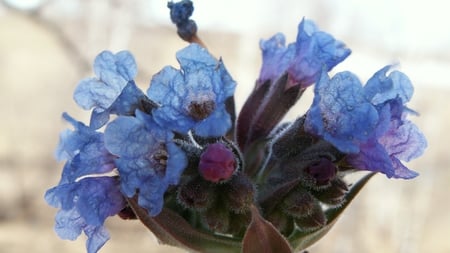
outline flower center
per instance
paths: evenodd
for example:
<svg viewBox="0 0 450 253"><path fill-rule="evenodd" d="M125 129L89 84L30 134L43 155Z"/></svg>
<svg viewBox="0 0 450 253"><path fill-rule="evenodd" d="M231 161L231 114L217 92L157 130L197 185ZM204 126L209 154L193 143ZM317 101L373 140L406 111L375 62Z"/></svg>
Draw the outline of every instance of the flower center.
<svg viewBox="0 0 450 253"><path fill-rule="evenodd" d="M200 158L199 169L200 174L205 180L213 182L218 182L222 180L226 180L230 178L233 174L237 166L236 160L234 155L232 151L227 148L224 144L220 143L215 143L207 146L206 150L203 153Z"/></svg>
<svg viewBox="0 0 450 253"><path fill-rule="evenodd" d="M205 101L193 101L189 104L188 109L188 114L193 118L198 121L202 120L206 118L214 111L215 107L215 102L212 100L207 100Z"/></svg>
<svg viewBox="0 0 450 253"><path fill-rule="evenodd" d="M167 161L169 156L167 152L166 148L164 144L160 144L156 151L151 155L152 167L155 171L158 174L164 176L165 174L166 169L167 165Z"/></svg>

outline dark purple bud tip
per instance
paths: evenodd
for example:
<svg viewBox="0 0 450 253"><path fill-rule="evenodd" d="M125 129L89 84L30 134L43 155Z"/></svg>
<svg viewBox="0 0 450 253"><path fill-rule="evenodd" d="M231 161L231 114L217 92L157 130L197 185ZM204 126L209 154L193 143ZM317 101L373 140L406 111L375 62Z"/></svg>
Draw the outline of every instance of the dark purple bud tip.
<svg viewBox="0 0 450 253"><path fill-rule="evenodd" d="M178 25L181 23L187 22L194 10L193 3L189 0L183 0L181 1L176 3L172 2L168 2L167 6L170 10L170 17L172 22Z"/></svg>
<svg viewBox="0 0 450 253"><path fill-rule="evenodd" d="M306 172L312 176L316 181L317 186L318 185L325 185L329 183L333 178L335 178L337 170L336 166L329 160L324 158L321 158L321 160L307 168L306 167Z"/></svg>
<svg viewBox="0 0 450 253"><path fill-rule="evenodd" d="M199 167L199 172L204 179L208 181L216 183L220 181L229 179L233 174L236 168L237 164L233 152L227 148L224 144L220 143L215 143L207 146L206 150L202 154L200 158Z"/></svg>
<svg viewBox="0 0 450 253"><path fill-rule="evenodd" d="M213 100L207 100L205 101L195 101L191 102L188 109L189 109L189 115L193 118L198 121L202 120L208 117L215 109L215 104Z"/></svg>
<svg viewBox="0 0 450 253"><path fill-rule="evenodd" d="M119 217L125 220L130 220L137 219L137 217L133 210L128 206L127 206L123 208L118 214Z"/></svg>
<svg viewBox="0 0 450 253"><path fill-rule="evenodd" d="M241 172L237 172L226 184L223 184L224 192L226 197L225 198L228 203L229 208L236 213L243 213L250 210L250 206L254 203L255 188L253 184L249 178Z"/></svg>
<svg viewBox="0 0 450 253"><path fill-rule="evenodd" d="M212 203L212 201L215 197L214 190L211 183L204 180L200 177L196 177L185 184L180 186L177 196L179 202L184 206L198 211L202 211L210 207Z"/></svg>
<svg viewBox="0 0 450 253"><path fill-rule="evenodd" d="M321 206L317 206L316 208L310 216L307 216L299 218L295 218L295 222L296 224L298 229L303 232L310 232L318 229L326 225L327 223L327 219L324 212L323 211L320 207Z"/></svg>

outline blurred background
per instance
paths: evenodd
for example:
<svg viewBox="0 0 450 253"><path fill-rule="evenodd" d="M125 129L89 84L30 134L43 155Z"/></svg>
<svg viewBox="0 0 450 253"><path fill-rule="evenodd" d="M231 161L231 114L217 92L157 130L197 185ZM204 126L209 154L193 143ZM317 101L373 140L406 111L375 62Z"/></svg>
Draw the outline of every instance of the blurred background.
<svg viewBox="0 0 450 253"><path fill-rule="evenodd" d="M308 250L312 253L338 253L385 252L389 253L450 252L450 158L449 151L450 135L446 134L450 127L450 82L446 75L450 70L450 18L444 0L417 1L413 0L284 0L254 0L238 1L196 0L193 18L197 21L200 35L214 55L222 57L229 71L238 83L236 97L238 110L250 92L258 75L261 58L258 43L260 38L267 38L277 32L285 33L288 41L295 40L297 25L303 16L316 21L319 27L345 42L353 51L352 55L332 71L352 70L364 82L376 71L387 64L400 63L398 68L409 76L415 86L415 94L410 106L422 115L413 118L428 138L429 146L424 156L407 165L422 174L412 181L390 180L378 174L363 190L327 236ZM137 82L142 89L146 90L152 75L166 65L178 66L175 57L175 52L187 44L176 37L175 28L170 22L165 0L0 0L0 253L45 252L85 252L83 235L75 242L60 240L53 230L55 209L47 206L43 199L44 192L58 182L63 164L55 161L53 155L61 131L70 126L61 120L61 112L66 111L76 118L87 122L90 114L78 108L72 100L72 93L79 80L92 75L91 64L98 53L106 49L114 51L128 49L134 54L139 67ZM126 222L114 217L106 222L112 238L99 252L183 252L170 247L158 245L156 239L139 222ZM311 102L311 94L307 94L288 117L294 117L304 112Z"/></svg>

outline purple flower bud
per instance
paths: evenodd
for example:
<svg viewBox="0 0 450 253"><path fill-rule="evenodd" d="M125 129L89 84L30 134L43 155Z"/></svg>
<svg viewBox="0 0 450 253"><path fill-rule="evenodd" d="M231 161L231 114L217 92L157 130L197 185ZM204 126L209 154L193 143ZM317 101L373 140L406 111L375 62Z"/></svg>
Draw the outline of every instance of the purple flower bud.
<svg viewBox="0 0 450 253"><path fill-rule="evenodd" d="M335 165L329 160L324 158L321 159L316 163L306 168L306 172L312 176L316 181L316 184L320 185L324 185L329 183L336 175L337 169Z"/></svg>
<svg viewBox="0 0 450 253"><path fill-rule="evenodd" d="M199 170L200 173L205 180L213 182L218 182L222 180L226 180L230 178L233 174L237 166L237 164L233 152L227 148L224 144L220 143L215 143L209 145L200 157Z"/></svg>
<svg viewBox="0 0 450 253"><path fill-rule="evenodd" d="M297 227L300 231L307 232L316 230L326 225L327 223L327 218L324 213L320 206L316 206L316 208L312 213L310 216L300 217L302 218L295 218L295 222L297 226Z"/></svg>
<svg viewBox="0 0 450 253"><path fill-rule="evenodd" d="M196 177L185 184L181 185L178 191L177 196L178 203L179 203L185 207L198 211L203 211L210 207L212 203L216 196L215 197L214 187L212 187L212 183L208 182L204 180L200 177Z"/></svg>
<svg viewBox="0 0 450 253"><path fill-rule="evenodd" d="M301 188L299 188L289 193L287 197L283 200L282 207L284 212L289 215L297 218L309 216L317 209L318 203L316 199L307 191Z"/></svg>
<svg viewBox="0 0 450 253"><path fill-rule="evenodd" d="M345 195L348 191L349 190L347 185L343 180L339 179L335 179L330 182L329 181L329 185L322 189L315 191L311 193L321 202L330 206L334 206L334 207L342 205L345 200Z"/></svg>

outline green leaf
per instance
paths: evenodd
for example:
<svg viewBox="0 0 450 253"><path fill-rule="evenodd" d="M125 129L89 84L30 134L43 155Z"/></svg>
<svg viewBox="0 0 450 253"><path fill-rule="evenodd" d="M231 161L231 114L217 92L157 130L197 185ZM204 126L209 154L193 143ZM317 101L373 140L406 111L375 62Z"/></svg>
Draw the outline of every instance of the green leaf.
<svg viewBox="0 0 450 253"><path fill-rule="evenodd" d="M147 210L139 206L135 198L129 198L128 202L138 218L158 239L160 243L166 244L184 249L190 252L204 252L227 253L236 253L241 252L241 242L230 237L204 233L192 227L189 223L176 213L165 207L160 214L154 217L149 216Z"/></svg>
<svg viewBox="0 0 450 253"><path fill-rule="evenodd" d="M242 253L292 253L292 249L287 241L277 230L272 224L264 219L259 213L258 209L254 206L251 207L252 217L252 221L248 227L243 239L242 244Z"/></svg>
<svg viewBox="0 0 450 253"><path fill-rule="evenodd" d="M332 209L326 210L325 214L327 218L327 224L319 229L312 232L304 232L297 230L288 238L289 242L295 247L295 251L297 252L305 249L313 244L323 237L333 227L336 222L338 218L349 205L351 202L360 191L363 187L371 178L371 177L377 173L369 173L362 178L354 184L346 195L342 206Z"/></svg>

